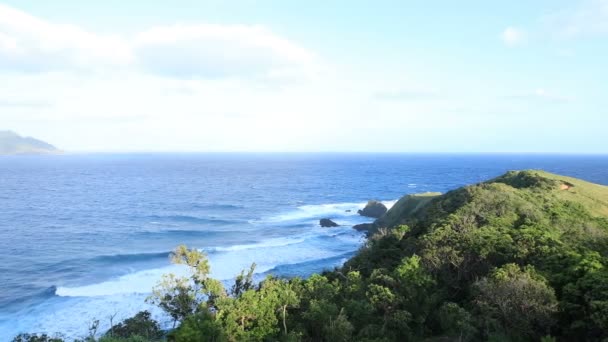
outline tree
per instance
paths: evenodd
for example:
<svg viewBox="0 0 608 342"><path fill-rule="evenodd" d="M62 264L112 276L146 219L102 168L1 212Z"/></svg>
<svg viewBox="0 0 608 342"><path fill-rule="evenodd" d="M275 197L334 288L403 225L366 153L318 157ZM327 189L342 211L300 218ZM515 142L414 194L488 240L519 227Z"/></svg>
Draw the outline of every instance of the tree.
<svg viewBox="0 0 608 342"><path fill-rule="evenodd" d="M217 298L225 295L225 291L219 281L208 278L210 267L206 255L201 251L194 249L188 249L186 246L182 245L176 248L171 257L172 263L184 265L189 269L190 277L178 277L172 274L164 275L160 283L156 285L153 289L152 295L146 300L157 305L170 315L174 320L173 325L175 328L176 323L182 321L187 317L195 313L203 306L208 308L207 299L213 301Z"/></svg>
<svg viewBox="0 0 608 342"><path fill-rule="evenodd" d="M525 267L523 270L515 264L509 264L497 269L488 277L482 279L474 284L475 297L473 302L483 319L486 336L494 332L502 332L515 338L533 338L537 339L549 333L555 322L555 315L557 311L557 302L553 289L549 287L543 277L537 274L532 267Z"/></svg>
<svg viewBox="0 0 608 342"><path fill-rule="evenodd" d="M161 282L153 288L152 295L148 297L147 301L158 306L168 314L173 320L174 329L177 323L182 321L191 314L195 313L199 305L197 298L197 292L188 278L178 277L172 274L163 275Z"/></svg>
<svg viewBox="0 0 608 342"><path fill-rule="evenodd" d="M471 315L470 313L456 303L446 302L440 308L438 314L438 318L440 326L444 334L456 338L457 341L468 341L474 336L476 332Z"/></svg>
<svg viewBox="0 0 608 342"><path fill-rule="evenodd" d="M136 336L140 336L152 340L159 339L164 335L158 323L151 318L150 312L146 311L138 312L135 316L126 319L122 322L112 327L105 335L111 337L126 338Z"/></svg>
<svg viewBox="0 0 608 342"><path fill-rule="evenodd" d="M561 303L560 303L565 320L570 323L563 328L566 335L575 337L584 336L590 340L605 340L608 336L608 271L604 268L598 270L594 270L587 273L575 282L565 286Z"/></svg>
<svg viewBox="0 0 608 342"><path fill-rule="evenodd" d="M231 289L232 296L237 297L241 295L244 292L254 287L253 276L256 267L256 263L252 263L247 273L243 270L242 270L240 274L236 276L234 284Z"/></svg>
<svg viewBox="0 0 608 342"><path fill-rule="evenodd" d="M272 281L278 296L278 303L280 306L278 311L280 311L282 320L283 330L284 335L288 335L288 330L286 321L287 315L287 309L292 307L296 307L299 305L300 299L297 293L294 291L292 283L282 280L278 280L268 279L267 282Z"/></svg>
<svg viewBox="0 0 608 342"><path fill-rule="evenodd" d="M352 336L354 329L353 325L349 321L346 315L342 309L336 318L331 317L329 323L325 326L324 333L324 340L330 342L347 342L352 341Z"/></svg>
<svg viewBox="0 0 608 342"><path fill-rule="evenodd" d="M169 341L190 342L223 342L228 340L223 327L213 314L208 311L203 311L187 317L180 326L180 327L169 334Z"/></svg>
<svg viewBox="0 0 608 342"><path fill-rule="evenodd" d="M29 334L25 333L27 334L20 334L13 338L12 342L64 342L63 338L59 337L53 337L46 334Z"/></svg>

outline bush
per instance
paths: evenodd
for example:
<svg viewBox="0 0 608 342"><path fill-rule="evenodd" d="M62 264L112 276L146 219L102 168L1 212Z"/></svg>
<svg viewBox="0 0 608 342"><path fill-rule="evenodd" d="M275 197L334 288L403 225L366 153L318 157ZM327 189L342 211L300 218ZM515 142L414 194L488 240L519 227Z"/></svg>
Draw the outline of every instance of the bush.
<svg viewBox="0 0 608 342"><path fill-rule="evenodd" d="M136 336L144 337L149 340L159 339L164 335L158 323L151 318L151 313L147 311L143 311L138 313L133 317L126 319L122 322L116 325L106 332L105 337L124 338L128 338Z"/></svg>
<svg viewBox="0 0 608 342"><path fill-rule="evenodd" d="M53 337L49 336L46 334L30 334L26 333L24 334L20 334L13 339L13 342L64 342L63 338L59 337Z"/></svg>

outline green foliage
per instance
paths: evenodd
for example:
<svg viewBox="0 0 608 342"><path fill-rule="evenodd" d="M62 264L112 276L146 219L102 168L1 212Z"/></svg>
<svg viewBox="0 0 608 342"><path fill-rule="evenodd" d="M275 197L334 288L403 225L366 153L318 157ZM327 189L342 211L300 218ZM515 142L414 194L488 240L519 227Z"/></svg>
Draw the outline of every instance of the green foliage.
<svg viewBox="0 0 608 342"><path fill-rule="evenodd" d="M169 334L169 341L192 342L220 342L229 341L220 322L215 319L214 315L207 311L204 311L187 317L180 327Z"/></svg>
<svg viewBox="0 0 608 342"><path fill-rule="evenodd" d="M140 336L150 340L160 339L163 335L163 333L159 325L155 320L151 319L151 314L147 311L142 311L118 324L112 327L105 335L106 337L119 338L127 338L135 336Z"/></svg>
<svg viewBox="0 0 608 342"><path fill-rule="evenodd" d="M253 280L253 274L255 270L256 265L253 263L247 273L243 271L235 277L235 282L231 290L231 294L236 297L240 296L242 293L251 289L254 287Z"/></svg>
<svg viewBox="0 0 608 342"><path fill-rule="evenodd" d="M605 337L608 327L608 272L605 268L597 269L592 269L584 271L584 275L575 281L565 286L563 293L562 303L564 319L569 325L565 332L572 336L584 336L591 340L598 340Z"/></svg>
<svg viewBox="0 0 608 342"><path fill-rule="evenodd" d="M475 293L473 303L483 321L483 328L488 336L498 333L517 339L526 338L537 339L550 332L551 328L555 323L555 315L557 311L557 302L553 289L547 285L545 279L536 273L532 267L527 267L522 270L516 264L508 264L492 272L489 276L474 283Z"/></svg>
<svg viewBox="0 0 608 342"><path fill-rule="evenodd" d="M176 264L185 265L188 269L190 273L190 277L177 277L172 274L165 275L159 284L153 288L152 295L147 299L149 302L157 305L173 318L175 327L177 322L181 322L189 316L213 306L214 302L226 296L226 292L221 282L207 277L210 271L210 267L206 255L200 251L195 249L189 249L185 246L180 246L175 249L170 259Z"/></svg>
<svg viewBox="0 0 608 342"><path fill-rule="evenodd" d="M122 337L109 337L105 336L96 341L98 342L153 342L158 340L153 340L149 338L141 336ZM96 340L91 339L90 341L94 341Z"/></svg>
<svg viewBox="0 0 608 342"><path fill-rule="evenodd" d="M506 174L494 180L494 182L498 182L507 184L513 187L518 189L531 188L545 190L549 190L559 185L557 181L543 176L533 171L511 171Z"/></svg>
<svg viewBox="0 0 608 342"><path fill-rule="evenodd" d="M338 314L338 316L332 319L330 318L329 324L324 327L324 336L325 340L329 341L344 342L348 342L352 340L352 335L354 328L352 324L348 320L343 310Z"/></svg>
<svg viewBox="0 0 608 342"><path fill-rule="evenodd" d="M57 336L50 336L46 334L31 334L23 333L25 334L20 334L13 338L12 342L64 342L64 338Z"/></svg>
<svg viewBox="0 0 608 342"><path fill-rule="evenodd" d="M153 288L153 292L152 296L148 298L149 302L157 305L169 315L174 321L174 326L190 315L196 312L199 305L197 298L197 292L188 278L181 278L171 274L163 276L162 280L157 286Z"/></svg>
<svg viewBox="0 0 608 342"><path fill-rule="evenodd" d="M459 341L467 341L472 339L475 335L477 331L474 325L474 322L471 314L463 308L458 305L458 304L450 302L445 302L440 308L438 312L438 319L440 327L443 333L448 336Z"/></svg>

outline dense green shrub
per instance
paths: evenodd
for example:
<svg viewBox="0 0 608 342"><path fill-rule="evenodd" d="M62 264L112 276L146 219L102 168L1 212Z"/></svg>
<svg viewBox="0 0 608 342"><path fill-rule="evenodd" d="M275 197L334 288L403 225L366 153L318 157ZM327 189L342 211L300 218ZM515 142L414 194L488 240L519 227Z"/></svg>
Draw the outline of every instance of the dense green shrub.
<svg viewBox="0 0 608 342"><path fill-rule="evenodd" d="M143 311L138 313L134 316L125 320L114 326L105 334L106 337L119 338L127 338L135 336L139 336L151 340L159 339L164 335L159 325L155 320L151 319L151 314L147 311Z"/></svg>
<svg viewBox="0 0 608 342"><path fill-rule="evenodd" d="M63 338L58 336L50 336L46 334L33 334L23 333L25 334L20 334L17 336L13 338L13 342L64 342Z"/></svg>

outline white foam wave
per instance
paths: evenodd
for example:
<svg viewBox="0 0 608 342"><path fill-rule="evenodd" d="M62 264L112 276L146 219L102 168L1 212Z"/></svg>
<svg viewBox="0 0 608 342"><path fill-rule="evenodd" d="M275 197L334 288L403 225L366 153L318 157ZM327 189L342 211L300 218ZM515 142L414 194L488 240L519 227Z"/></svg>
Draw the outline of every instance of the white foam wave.
<svg viewBox="0 0 608 342"><path fill-rule="evenodd" d="M211 267L211 276L221 280L231 279L242 270L248 268L254 261L257 265L256 273L262 273L282 264L289 264L320 259L335 256L335 249L344 248L355 250L361 244L361 235L348 227L330 229L314 228L303 234L289 238L275 238L262 241L254 244L207 248L203 248L204 251L219 251L223 253L212 253L208 255ZM187 276L187 269L181 265L169 265L165 267L139 271L98 283L73 287L61 286L56 289L55 294L61 297L90 297L109 296L121 294L149 294L152 288L161 278L163 274L173 273L178 276ZM324 244L314 239L319 237L333 237Z"/></svg>
<svg viewBox="0 0 608 342"><path fill-rule="evenodd" d="M204 251L210 252L214 251L221 252L230 252L261 248L282 247L291 245L301 243L305 241L305 237L301 237L297 238L280 238L270 239L259 243L239 245L235 245L226 247L217 247L203 248Z"/></svg>
<svg viewBox="0 0 608 342"><path fill-rule="evenodd" d="M357 210L362 209L365 205L365 203L330 203L332 204L307 205L299 206L296 210L283 214L271 217L266 221L275 222L294 221L307 220L305 219L313 220L317 218L325 217L329 216L334 217L340 217L357 215Z"/></svg>
<svg viewBox="0 0 608 342"><path fill-rule="evenodd" d="M63 286L57 287L55 294L61 297L86 297L109 296L120 294L149 294L152 288L161 278L163 274L172 273L176 275L187 275L187 270L184 266L172 265L166 267L155 269L145 270L136 272L103 282L87 285L71 287L65 287Z"/></svg>
<svg viewBox="0 0 608 342"><path fill-rule="evenodd" d="M386 201L381 201L381 203L385 205L388 208L386 209L391 209L398 200L390 200Z"/></svg>
<svg viewBox="0 0 608 342"><path fill-rule="evenodd" d="M10 341L13 337L22 332L44 332L51 335L60 332L66 341L84 340L88 333L88 328L94 320L99 320L98 334L105 333L110 327L110 320L112 316L114 324L134 315L138 312L144 310L151 312L153 318L159 322L164 329L172 328L171 319L157 307L144 301L148 295L139 294L119 295L98 297L74 298L62 298L43 304L19 314L19 319L0 320L0 341Z"/></svg>
<svg viewBox="0 0 608 342"><path fill-rule="evenodd" d="M351 219L358 216L357 210L365 208L366 202L345 202L343 203L334 203L314 205L303 205L296 208L296 210L283 214L271 217L266 220L262 220L265 222L284 222L310 220L312 223L317 219L328 217L328 218L343 219L348 223L350 223ZM389 209L398 201L396 200L380 201ZM359 223L355 221L354 223Z"/></svg>

